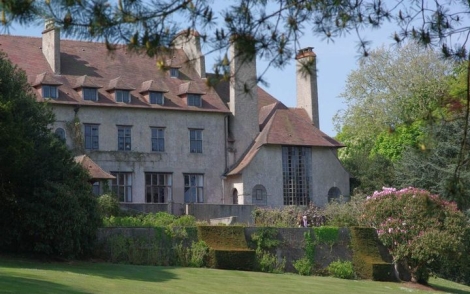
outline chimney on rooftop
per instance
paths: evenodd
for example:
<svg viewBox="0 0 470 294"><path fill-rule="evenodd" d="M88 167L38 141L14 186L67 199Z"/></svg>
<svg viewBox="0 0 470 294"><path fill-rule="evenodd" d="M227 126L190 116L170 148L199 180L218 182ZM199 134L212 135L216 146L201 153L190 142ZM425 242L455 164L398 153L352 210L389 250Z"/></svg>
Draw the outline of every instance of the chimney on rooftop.
<svg viewBox="0 0 470 294"><path fill-rule="evenodd" d="M50 19L45 21L45 29L42 33L42 51L52 70L56 74L60 74L60 32L59 28L55 27L54 21Z"/></svg>
<svg viewBox="0 0 470 294"><path fill-rule="evenodd" d="M296 75L297 107L305 109L313 123L320 130L319 119L318 101L317 78L316 59L316 55L313 51L313 47L308 47L298 51L298 53L295 58L296 60Z"/></svg>
<svg viewBox="0 0 470 294"><path fill-rule="evenodd" d="M239 159L250 146L259 133L258 105L257 84L256 55L251 53L250 46L255 46L250 42L252 38L245 36L232 36L231 44L229 49L231 61L230 66L231 75L230 80L230 95L229 108L232 113L229 123L232 135L235 140L234 146L236 152L235 161Z"/></svg>
<svg viewBox="0 0 470 294"><path fill-rule="evenodd" d="M205 67L205 58L201 51L200 36L198 32L193 30L186 30L179 33L176 37L173 42L174 46L182 48L186 54L192 66L197 72L201 78L206 78Z"/></svg>

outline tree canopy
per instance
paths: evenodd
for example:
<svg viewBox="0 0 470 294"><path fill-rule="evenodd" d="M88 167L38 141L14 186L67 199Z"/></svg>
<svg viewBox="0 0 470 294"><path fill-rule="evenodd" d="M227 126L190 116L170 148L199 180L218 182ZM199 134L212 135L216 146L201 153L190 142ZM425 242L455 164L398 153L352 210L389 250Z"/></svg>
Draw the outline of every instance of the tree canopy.
<svg viewBox="0 0 470 294"><path fill-rule="evenodd" d="M37 103L34 95L23 71L13 66L4 54L0 52L0 138L0 202L0 230L2 234L0 241L0 250L46 254L58 257L77 257L90 251L96 235L96 230L101 221L97 211L96 200L92 194L87 172L75 162L71 154L63 142L50 131L49 126L54 120L53 112L46 103Z"/></svg>

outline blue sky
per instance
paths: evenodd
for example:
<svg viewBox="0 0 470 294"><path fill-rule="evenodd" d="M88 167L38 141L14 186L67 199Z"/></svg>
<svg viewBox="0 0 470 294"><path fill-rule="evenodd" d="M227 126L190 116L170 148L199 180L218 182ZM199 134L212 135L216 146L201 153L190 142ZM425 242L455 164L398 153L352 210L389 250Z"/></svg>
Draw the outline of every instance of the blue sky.
<svg viewBox="0 0 470 294"><path fill-rule="evenodd" d="M317 57L319 106L320 122L320 129L327 134L331 136L336 136L336 131L333 125L333 117L340 110L345 108L343 101L339 96L344 89L346 80L349 73L353 70L358 68L358 54L356 46L358 39L356 35L348 36L336 39L334 42L327 42L320 39L320 37L311 35L307 32L300 41L301 48L308 47L313 47ZM268 87L262 86L266 91L289 107L296 107L296 99L295 60L291 60L289 64L281 70L276 68L269 68L265 74L264 79L269 83ZM384 44L388 46L393 44L393 40L389 37L393 31L393 27L386 27L376 31L365 31L360 34L366 39L372 41L372 48L376 48ZM18 35L40 37L43 29L43 25L24 27L17 25L10 28L9 35ZM266 69L267 63L259 60L257 64L259 75ZM210 72L213 62L210 57L206 59L206 69Z"/></svg>

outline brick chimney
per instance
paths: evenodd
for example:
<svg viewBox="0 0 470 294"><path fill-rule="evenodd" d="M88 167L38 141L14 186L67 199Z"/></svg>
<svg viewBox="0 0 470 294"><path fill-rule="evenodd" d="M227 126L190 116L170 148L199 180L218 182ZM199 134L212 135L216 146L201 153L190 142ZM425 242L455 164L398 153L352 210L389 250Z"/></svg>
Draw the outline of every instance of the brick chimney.
<svg viewBox="0 0 470 294"><path fill-rule="evenodd" d="M56 74L60 74L61 67L60 66L60 32L59 28L56 28L53 20L47 20L45 24L45 29L42 33L42 51L48 62L52 70Z"/></svg>
<svg viewBox="0 0 470 294"><path fill-rule="evenodd" d="M256 61L256 55L253 56L245 54L247 48L237 48L241 45L236 41L236 37L233 36L229 51L231 60L230 67L230 95L229 108L232 113L230 120L230 130L234 140L235 162L245 153L259 133L258 106L257 84ZM250 46L249 42L241 40L240 43L245 43L241 46Z"/></svg>
<svg viewBox="0 0 470 294"><path fill-rule="evenodd" d="M205 58L201 51L200 36L198 32L193 30L188 31L186 30L179 33L173 41L173 45L177 48L181 48L185 53L190 61L191 65L197 72L201 78L206 78L205 65Z"/></svg>
<svg viewBox="0 0 470 294"><path fill-rule="evenodd" d="M318 101L317 78L316 59L316 55L313 51L313 47L308 47L298 51L298 53L295 58L296 60L296 75L297 107L305 109L313 123L320 130L319 119Z"/></svg>

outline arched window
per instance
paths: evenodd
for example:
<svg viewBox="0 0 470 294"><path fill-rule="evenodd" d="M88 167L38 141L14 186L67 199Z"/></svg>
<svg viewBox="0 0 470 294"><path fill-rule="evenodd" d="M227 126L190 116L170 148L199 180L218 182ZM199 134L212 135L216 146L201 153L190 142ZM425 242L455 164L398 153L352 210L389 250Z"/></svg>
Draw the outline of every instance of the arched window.
<svg viewBox="0 0 470 294"><path fill-rule="evenodd" d="M238 204L238 193L237 189L234 189L232 193L233 200L233 204Z"/></svg>
<svg viewBox="0 0 470 294"><path fill-rule="evenodd" d="M328 202L335 201L340 201L341 191L340 189L336 187L333 187L329 189L328 194Z"/></svg>
<svg viewBox="0 0 470 294"><path fill-rule="evenodd" d="M61 140L64 142L66 141L65 132L66 131L62 128L57 128L55 131L55 135Z"/></svg>
<svg viewBox="0 0 470 294"><path fill-rule="evenodd" d="M267 205L267 195L266 188L262 185L259 184L255 186L252 191L252 204L257 205Z"/></svg>

